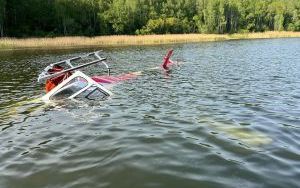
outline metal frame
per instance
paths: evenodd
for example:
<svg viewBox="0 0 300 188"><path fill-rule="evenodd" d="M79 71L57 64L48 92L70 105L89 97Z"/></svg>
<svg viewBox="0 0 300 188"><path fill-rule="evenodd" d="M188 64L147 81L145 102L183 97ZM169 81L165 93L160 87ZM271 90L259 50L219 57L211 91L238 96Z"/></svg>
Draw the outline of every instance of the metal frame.
<svg viewBox="0 0 300 188"><path fill-rule="evenodd" d="M92 79L80 71L76 71L74 74L65 80L53 89L48 93L41 98L45 101L49 101L51 98L53 96L63 90L69 87L69 82L74 79L84 79L87 81L87 85L86 86L70 96L69 99L73 99L82 93L86 91L90 91L89 92L86 97L87 97L93 93L94 91L98 90L104 94L104 95L108 96L112 95L112 93L102 85L96 82Z"/></svg>
<svg viewBox="0 0 300 188"><path fill-rule="evenodd" d="M73 85L68 83L76 78L79 81L83 79L87 81L87 85L81 89L70 96L69 99L73 99L82 93L88 91L88 93L85 97L87 98L93 93L97 90L104 94L105 96L109 96L113 94L101 84L96 82L88 76L82 72L78 70L78 69L86 67L97 63L101 63L105 66L107 70L107 74L110 75L110 68L106 62L105 63L106 58L102 58L99 54L100 51L95 51L97 52L90 53L84 56L82 56L76 57L61 61L51 64L45 68L43 72L39 75L38 80L38 82L46 81L47 80L64 74L72 71L73 73L71 76L64 80L49 92L41 98L43 99L41 100L47 101L51 100L51 98L60 92L71 87ZM81 65L75 66L71 62L74 61L85 58L92 55L96 57L97 60L92 61ZM48 71L53 68L54 65L62 65L60 64L65 64L69 66L70 68L51 74Z"/></svg>
<svg viewBox="0 0 300 188"><path fill-rule="evenodd" d="M78 70L78 69L86 67L90 65L98 63L102 63L105 66L107 70L107 74L110 75L110 71L111 69L106 62L105 63L106 58L102 58L99 54L100 51L95 51L97 52L88 53L87 55L83 56L74 57L66 60L61 61L48 65L44 70L39 76L38 78L38 82L42 82L46 81L46 80L63 74L67 72ZM48 71L53 68L54 65L62 65L60 64L65 64L69 66L70 68L57 73L51 74L50 75ZM98 59L81 65L75 66L70 62L75 61L81 59L83 59L90 56L94 56L93 55Z"/></svg>

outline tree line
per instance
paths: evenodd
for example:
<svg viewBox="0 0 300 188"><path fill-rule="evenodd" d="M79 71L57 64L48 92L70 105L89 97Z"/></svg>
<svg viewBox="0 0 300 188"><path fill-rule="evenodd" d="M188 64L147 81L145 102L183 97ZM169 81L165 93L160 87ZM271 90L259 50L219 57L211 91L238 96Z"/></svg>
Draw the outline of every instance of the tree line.
<svg viewBox="0 0 300 188"><path fill-rule="evenodd" d="M68 36L79 35L90 36L103 35L126 34L144 34L187 33L213 33L222 34L226 33L276 31L300 31L300 0L21 0L0 0L0 36L2 37L59 36Z"/></svg>

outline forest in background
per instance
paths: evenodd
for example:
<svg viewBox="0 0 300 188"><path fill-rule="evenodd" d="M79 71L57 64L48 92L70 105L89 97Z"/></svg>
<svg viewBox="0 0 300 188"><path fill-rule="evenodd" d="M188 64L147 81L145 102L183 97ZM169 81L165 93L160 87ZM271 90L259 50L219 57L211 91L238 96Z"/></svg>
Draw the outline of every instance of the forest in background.
<svg viewBox="0 0 300 188"><path fill-rule="evenodd" d="M213 33L217 34L274 31L300 31L300 0L0 0L0 37L43 37L66 36L88 36L132 34L161 34L200 33Z"/></svg>

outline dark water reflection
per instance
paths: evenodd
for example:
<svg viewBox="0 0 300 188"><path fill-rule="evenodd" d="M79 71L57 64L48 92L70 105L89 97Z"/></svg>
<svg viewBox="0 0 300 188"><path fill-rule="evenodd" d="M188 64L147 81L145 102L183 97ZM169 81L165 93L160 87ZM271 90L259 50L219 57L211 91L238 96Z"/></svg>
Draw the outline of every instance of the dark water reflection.
<svg viewBox="0 0 300 188"><path fill-rule="evenodd" d="M175 59L186 62L168 75L156 70L145 71L142 77L116 86L111 90L115 95L104 101L85 101L81 102L61 101L48 105L36 99L43 95L43 88L36 82L36 78L41 69L49 63L96 49L51 52L47 51L26 51L2 52L0 56L0 187L169 187L298 187L300 183L300 149L298 141L300 134L300 39L237 41L153 47L139 47L104 49L103 54L109 58L115 74L133 71L145 70L159 64L165 51L171 47L175 49ZM100 74L102 69L95 67L85 71Z"/></svg>

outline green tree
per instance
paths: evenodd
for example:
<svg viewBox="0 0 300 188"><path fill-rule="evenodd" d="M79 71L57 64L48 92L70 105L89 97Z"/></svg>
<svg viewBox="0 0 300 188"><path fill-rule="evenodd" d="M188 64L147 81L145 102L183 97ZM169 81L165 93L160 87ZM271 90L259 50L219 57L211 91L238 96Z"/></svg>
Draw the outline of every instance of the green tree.
<svg viewBox="0 0 300 188"><path fill-rule="evenodd" d="M300 31L300 0L192 0L84 0L28 0L24 1L16 0L0 0L0 37L6 36L17 37L40 36L79 35L93 36L98 35L121 34L144 34L155 33L159 34L170 33L229 33L244 32L279 31L287 30L294 31Z"/></svg>
<svg viewBox="0 0 300 188"><path fill-rule="evenodd" d="M132 7L127 4L129 3L125 0L114 0L112 4L111 4L109 8L105 13L105 20L110 24L114 34L130 34L134 33L135 30L133 28L134 22L133 18L134 14L133 15Z"/></svg>
<svg viewBox="0 0 300 188"><path fill-rule="evenodd" d="M6 0L0 0L0 37L3 37L4 35L4 26L5 16Z"/></svg>

